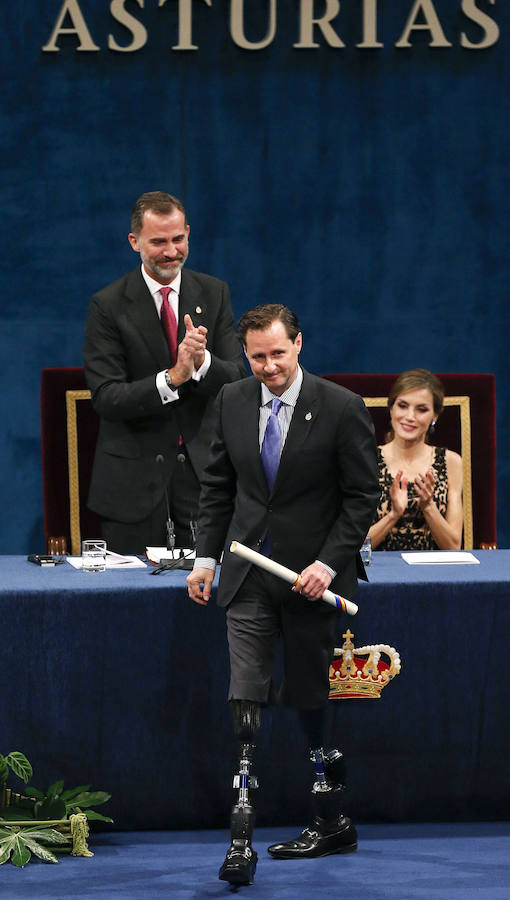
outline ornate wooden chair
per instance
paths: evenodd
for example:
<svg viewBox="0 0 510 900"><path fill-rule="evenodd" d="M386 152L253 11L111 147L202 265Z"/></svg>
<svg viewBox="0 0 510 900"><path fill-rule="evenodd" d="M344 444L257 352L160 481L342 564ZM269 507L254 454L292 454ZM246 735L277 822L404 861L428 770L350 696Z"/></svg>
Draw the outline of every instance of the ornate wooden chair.
<svg viewBox="0 0 510 900"><path fill-rule="evenodd" d="M42 458L44 529L49 553L81 555L81 534L87 537L100 536L99 519L86 505L99 422L90 400L90 392L86 386L83 366L68 368L47 368L42 370L41 391Z"/></svg>

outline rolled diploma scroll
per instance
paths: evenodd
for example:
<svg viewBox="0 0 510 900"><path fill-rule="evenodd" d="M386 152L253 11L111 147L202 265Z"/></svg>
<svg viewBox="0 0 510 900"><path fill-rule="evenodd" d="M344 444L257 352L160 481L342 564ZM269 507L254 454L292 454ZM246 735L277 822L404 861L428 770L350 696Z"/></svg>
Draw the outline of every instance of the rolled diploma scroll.
<svg viewBox="0 0 510 900"><path fill-rule="evenodd" d="M256 565L292 584L298 583L300 577L297 573L267 557L234 540L229 547L231 552L244 558ZM358 606L354 603L326 589L322 595L322 600L346 612L350 615L355 615L358 611Z"/></svg>

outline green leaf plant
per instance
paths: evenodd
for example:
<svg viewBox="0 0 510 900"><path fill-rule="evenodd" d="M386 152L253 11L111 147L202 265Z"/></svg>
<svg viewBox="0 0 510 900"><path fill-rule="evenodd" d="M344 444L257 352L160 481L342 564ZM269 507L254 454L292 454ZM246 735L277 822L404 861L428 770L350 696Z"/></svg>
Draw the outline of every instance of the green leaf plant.
<svg viewBox="0 0 510 900"><path fill-rule="evenodd" d="M12 751L5 757L0 754L0 791L4 788L7 780L9 767L13 773L22 779L26 784L33 774L32 766L24 754L18 751Z"/></svg>
<svg viewBox="0 0 510 900"><path fill-rule="evenodd" d="M49 820L62 819L76 813L84 813L88 820L100 821L112 823L113 820L90 808L107 802L111 797L109 793L102 791L90 791L90 785L84 785L63 791L64 783L61 779L48 787L46 794L31 785L26 788L26 793L36 799L34 810L34 818L41 820Z"/></svg>
<svg viewBox="0 0 510 900"><path fill-rule="evenodd" d="M45 794L32 785L25 787L26 796L15 795L16 801L9 805L6 781L10 770L27 784L33 773L31 765L22 752L12 751L6 756L0 755L0 865L10 860L15 866L24 867L34 854L43 861L57 863L58 859L53 851L63 850L81 856L92 856L86 845L88 830L86 820L113 823L112 819L90 808L107 802L112 796L103 791L90 791L90 784L64 790L64 780L59 780L48 787ZM70 830L73 835L76 822L81 822L78 826L78 845L69 834L62 834L57 828L67 819L71 820ZM29 823L35 820L34 826ZM43 824L47 819L48 825Z"/></svg>
<svg viewBox="0 0 510 900"><path fill-rule="evenodd" d="M10 858L14 865L23 868L31 858L32 853L44 861L58 863L57 856L44 844L56 845L69 847L71 840L52 827L37 826L31 827L8 826L0 827L0 864L4 863Z"/></svg>

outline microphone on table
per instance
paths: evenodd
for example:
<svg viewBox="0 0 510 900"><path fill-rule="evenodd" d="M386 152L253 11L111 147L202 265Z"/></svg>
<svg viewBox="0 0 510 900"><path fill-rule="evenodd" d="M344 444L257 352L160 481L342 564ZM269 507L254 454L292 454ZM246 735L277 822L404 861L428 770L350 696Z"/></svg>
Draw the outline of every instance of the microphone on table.
<svg viewBox="0 0 510 900"><path fill-rule="evenodd" d="M174 556L175 543L176 541L174 524L170 514L170 507L166 479L163 473L163 481L164 493L166 504L167 517L166 522L166 534L167 538L166 543L166 549L172 551L172 559ZM158 454L156 457L156 462L160 465L164 466L165 460L163 454Z"/></svg>
<svg viewBox="0 0 510 900"><path fill-rule="evenodd" d="M197 532L197 523L195 517L194 519L192 513L189 524L191 539L191 550L196 550Z"/></svg>
<svg viewBox="0 0 510 900"><path fill-rule="evenodd" d="M166 548L172 552L172 557L174 556L175 542L175 530L173 520L168 516L166 524L167 542Z"/></svg>
<svg viewBox="0 0 510 900"><path fill-rule="evenodd" d="M159 565L151 571L151 575L158 575L165 571L180 568L192 568L192 564L185 564L192 555L196 544L196 525L192 511L189 526L193 545L193 549L186 554L181 550L176 558L175 556L176 536L174 524L170 514L170 510L166 478L163 482L167 513L166 526L167 545L166 549L171 551L172 558L161 561ZM164 465L165 461L163 454L156 455L156 462L160 465ZM177 460L181 463L185 461L185 454L179 454Z"/></svg>

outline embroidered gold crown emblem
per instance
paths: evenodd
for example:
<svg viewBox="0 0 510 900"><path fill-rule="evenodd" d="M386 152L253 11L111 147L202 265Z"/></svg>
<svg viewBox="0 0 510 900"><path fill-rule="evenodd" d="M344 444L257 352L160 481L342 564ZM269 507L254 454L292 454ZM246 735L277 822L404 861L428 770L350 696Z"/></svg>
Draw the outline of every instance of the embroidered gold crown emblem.
<svg viewBox="0 0 510 900"><path fill-rule="evenodd" d="M384 644L372 645L356 648L352 641L354 634L348 629L343 636L345 640L342 648L335 648L335 658L329 669L330 688L329 699L367 698L376 699L380 698L382 690L401 671L401 662L399 654L394 648Z"/></svg>

